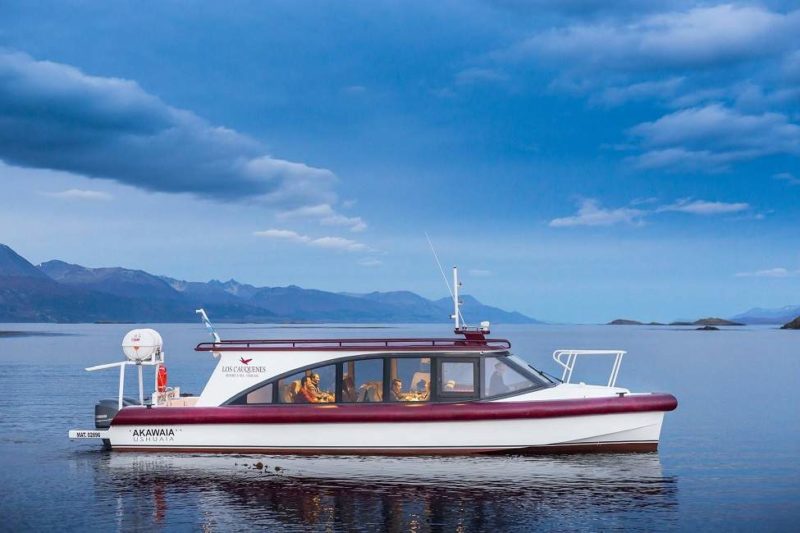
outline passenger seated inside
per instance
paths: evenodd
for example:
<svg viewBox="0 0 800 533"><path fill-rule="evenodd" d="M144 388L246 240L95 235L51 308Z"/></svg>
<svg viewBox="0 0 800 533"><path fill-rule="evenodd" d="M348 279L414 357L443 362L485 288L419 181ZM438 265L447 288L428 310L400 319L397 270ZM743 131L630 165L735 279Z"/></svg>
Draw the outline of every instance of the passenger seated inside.
<svg viewBox="0 0 800 533"><path fill-rule="evenodd" d="M301 387L299 392L295 398L295 403L318 403L317 391L310 376L304 376L301 380Z"/></svg>
<svg viewBox="0 0 800 533"><path fill-rule="evenodd" d="M409 391L421 391L425 389L429 389L430 375L430 358L419 358L418 368L412 376L409 385ZM424 385L420 383L424 381Z"/></svg>
<svg viewBox="0 0 800 533"><path fill-rule="evenodd" d="M390 393L390 397L391 401L405 401L407 395L402 392L402 382L398 379L394 378L391 383Z"/></svg>
<svg viewBox="0 0 800 533"><path fill-rule="evenodd" d="M321 379L319 374L313 373L311 377L317 397L319 403L330 403L335 401L335 395L333 392L320 390L320 383Z"/></svg>
<svg viewBox="0 0 800 533"><path fill-rule="evenodd" d="M357 391L356 393L353 377L349 375L345 375L342 381L342 398L344 402L355 402L357 399Z"/></svg>
<svg viewBox="0 0 800 533"><path fill-rule="evenodd" d="M412 390L405 393L402 389L402 381L396 378L391 381L390 394L390 401L409 402L427 401L429 397L429 392L428 383L424 382L420 382L418 390Z"/></svg>
<svg viewBox="0 0 800 533"><path fill-rule="evenodd" d="M296 396L295 403L328 403L334 401L332 393L319 391L318 385L320 380L319 374L311 374L313 375L303 377L301 381L301 387L299 392Z"/></svg>
<svg viewBox="0 0 800 533"><path fill-rule="evenodd" d="M495 369L490 379L489 388L489 395L492 396L503 394L512 390L506 385L503 377L506 371L506 365L501 362L495 363Z"/></svg>
<svg viewBox="0 0 800 533"><path fill-rule="evenodd" d="M376 382L368 382L359 387L356 401L359 403L370 402L382 402L382 382L378 381Z"/></svg>
<svg viewBox="0 0 800 533"><path fill-rule="evenodd" d="M423 391L429 389L430 377L430 372L425 372L419 371L415 372L411 379L410 386L410 390Z"/></svg>
<svg viewBox="0 0 800 533"><path fill-rule="evenodd" d="M430 380L421 380L417 385L414 393L417 401L426 401L429 399L430 391Z"/></svg>
<svg viewBox="0 0 800 533"><path fill-rule="evenodd" d="M301 384L299 380L296 380L284 385L282 393L282 403L296 403L297 396L301 388Z"/></svg>

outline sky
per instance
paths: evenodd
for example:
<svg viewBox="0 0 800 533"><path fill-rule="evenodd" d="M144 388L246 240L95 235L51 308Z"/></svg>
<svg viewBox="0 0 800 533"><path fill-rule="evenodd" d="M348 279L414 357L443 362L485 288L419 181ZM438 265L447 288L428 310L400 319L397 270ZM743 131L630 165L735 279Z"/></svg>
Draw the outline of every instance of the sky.
<svg viewBox="0 0 800 533"><path fill-rule="evenodd" d="M750 308L800 304L800 6L790 1L727 3L684 1L514 0L293 2L76 1L0 2L0 240L36 264L55 258L92 267L119 265L188 280L230 279L262 286L290 285L346 292L409 290L434 299L448 294L425 237L427 231L445 268L459 264L465 291L484 302L553 322L595 323L619 317L660 320L732 315Z"/></svg>

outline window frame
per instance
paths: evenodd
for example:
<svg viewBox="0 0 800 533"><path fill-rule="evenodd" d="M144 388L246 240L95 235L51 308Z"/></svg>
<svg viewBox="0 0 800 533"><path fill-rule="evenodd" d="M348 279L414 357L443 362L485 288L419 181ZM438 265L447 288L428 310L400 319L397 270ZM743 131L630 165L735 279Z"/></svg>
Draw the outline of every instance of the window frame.
<svg viewBox="0 0 800 533"><path fill-rule="evenodd" d="M480 399L481 387L481 364L483 357L476 354L475 356L447 357L436 357L435 403L443 403L476 399ZM473 392L457 391L445 391L443 382L444 374L442 367L446 363L470 363L473 367Z"/></svg>
<svg viewBox="0 0 800 533"><path fill-rule="evenodd" d="M410 404L425 404L436 403L435 394L432 389L435 384L435 369L434 371L435 361L439 357L433 353L422 352L420 353L409 353L387 354L383 355L384 363L384 379L383 396L384 400L382 403L399 405ZM392 380L390 359L423 359L425 358L430 359L431 372L430 380L431 388L427 400L411 401L412 400L404 401L395 401L391 400L391 388Z"/></svg>
<svg viewBox="0 0 800 533"><path fill-rule="evenodd" d="M348 405L365 405L363 404L373 405L377 403L386 403L386 401L376 402L351 402L343 400L343 389L344 365L351 362L355 364L362 361L380 360L382 367L382 377L381 390L382 398L386 398L387 389L386 385L387 367L387 361L390 357L383 355L375 356L358 356L346 359L338 360L337 365L336 398L335 404Z"/></svg>
<svg viewBox="0 0 800 533"><path fill-rule="evenodd" d="M489 400L500 399L555 386L557 383L543 383L537 386L537 381L541 379L529 369L522 367L508 356L514 355L509 351L464 354L451 352L426 352L401 352L397 353L385 352L367 353L351 356L320 361L310 366L298 367L269 378L239 392L221 404L222 406L233 405L246 407L315 405L317 404L289 404L280 402L278 382L294 374L333 365L335 366L335 400L333 404L360 406L377 405L372 402L342 402L342 380L344 373L344 364L364 360L379 359L383 361L383 404L405 404L410 402L392 402L387 400L390 396L389 391L391 384L391 369L390 360L396 358L431 358L431 395L427 401L409 403L455 403L467 400ZM485 383L484 362L486 358L500 359L508 366L531 380L533 386L494 396L483 396ZM440 391L441 362L471 362L478 368L475 372L476 390L472 393ZM273 384L272 403L260 404L233 403L238 399L267 384Z"/></svg>

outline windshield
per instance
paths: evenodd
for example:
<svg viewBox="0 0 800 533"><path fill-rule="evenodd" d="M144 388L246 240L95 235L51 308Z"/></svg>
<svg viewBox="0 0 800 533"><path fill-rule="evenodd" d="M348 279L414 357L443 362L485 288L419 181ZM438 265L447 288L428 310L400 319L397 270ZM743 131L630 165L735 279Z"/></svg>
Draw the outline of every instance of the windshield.
<svg viewBox="0 0 800 533"><path fill-rule="evenodd" d="M552 383L537 372L532 372L529 365L520 359L513 356L501 356L497 357L488 357L484 358L483 366L484 385L482 393L482 398L490 398L508 395L524 391L530 391L549 386Z"/></svg>
<svg viewBox="0 0 800 533"><path fill-rule="evenodd" d="M529 363L517 355L512 354L507 357L519 366L524 369L529 370L535 374L539 378L543 380L548 383L555 383L554 379L534 367Z"/></svg>

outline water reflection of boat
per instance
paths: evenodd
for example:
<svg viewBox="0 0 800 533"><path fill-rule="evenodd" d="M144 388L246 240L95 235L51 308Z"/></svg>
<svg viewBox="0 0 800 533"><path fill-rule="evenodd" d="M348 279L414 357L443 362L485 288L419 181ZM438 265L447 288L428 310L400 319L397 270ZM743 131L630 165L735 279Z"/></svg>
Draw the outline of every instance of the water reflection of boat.
<svg viewBox="0 0 800 533"><path fill-rule="evenodd" d="M452 455L459 454L656 451L664 415L678 405L670 394L636 393L615 385L624 351L558 350L552 357L564 368L561 380L551 378L512 353L509 340L487 338L488 322L474 329L461 325L457 292L454 297L455 338L373 339L308 339L222 340L197 345L196 351L212 353L220 359L200 397L187 396L167 387L161 336L153 330L132 330L122 342L128 360L88 369L120 368L118 399L101 401L95 408L96 430L71 430L70 438L100 438L113 449L124 451L158 451L314 454ZM605 386L569 382L579 356L614 355L611 373ZM124 372L132 364L139 372L139 401L124 398ZM156 386L151 396L145 400L142 373L144 366L155 367ZM454 270L454 287L459 285Z"/></svg>
<svg viewBox="0 0 800 533"><path fill-rule="evenodd" d="M153 526L195 516L194 527L217 528L232 527L298 529L330 528L338 530L426 530L434 526L443 530L474 529L530 530L533 526L568 528L570 523L590 515L597 528L603 529L603 520L619 520L621 516L635 517L646 510L647 520L666 524L675 519L677 492L675 479L663 476L657 454L466 458L316 457L273 456L110 454L101 462L95 487L118 494L121 520L117 524L125 529L128 520L137 520L137 527L146 527L141 516L153 516ZM182 494L180 499L170 499L172 494Z"/></svg>

